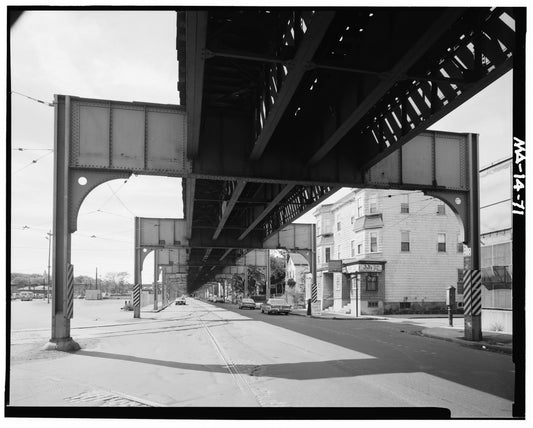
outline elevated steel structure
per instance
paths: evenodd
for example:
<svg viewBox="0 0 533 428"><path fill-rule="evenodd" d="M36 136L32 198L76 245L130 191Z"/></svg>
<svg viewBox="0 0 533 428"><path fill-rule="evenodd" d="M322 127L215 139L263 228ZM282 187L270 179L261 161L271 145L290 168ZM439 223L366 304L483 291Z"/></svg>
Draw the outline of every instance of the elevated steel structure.
<svg viewBox="0 0 533 428"><path fill-rule="evenodd" d="M235 254L234 248L245 246L258 248L264 239L315 206L342 186L359 187L380 187L366 179L370 168L460 105L512 68L515 44L513 8L430 8L358 7L335 10L218 8L178 12L179 93L187 112L187 156L192 165L192 173L187 180L186 211L190 219L191 257L211 262ZM209 279L209 272L201 268L190 268L191 291ZM381 182L382 187L402 187L402 182Z"/></svg>
<svg viewBox="0 0 533 428"><path fill-rule="evenodd" d="M98 184L134 173L183 177L185 221L176 246L188 246L188 287L191 292L221 273L223 260L230 264L250 248L263 248L270 237L343 186L419 189L447 201L464 223L467 243L473 247L473 269L476 269L477 213L477 137L468 135L451 136L448 143L441 134L422 132L512 68L515 47L514 8L358 8L330 10L235 8L190 9L177 12L177 44L181 106L127 103L56 95L55 142L54 248L54 298L51 343L59 349L71 349L69 300L70 236L76 229L77 210L86 195ZM448 164L459 163L460 180L437 167L441 161ZM405 173L415 167L423 172Z"/></svg>

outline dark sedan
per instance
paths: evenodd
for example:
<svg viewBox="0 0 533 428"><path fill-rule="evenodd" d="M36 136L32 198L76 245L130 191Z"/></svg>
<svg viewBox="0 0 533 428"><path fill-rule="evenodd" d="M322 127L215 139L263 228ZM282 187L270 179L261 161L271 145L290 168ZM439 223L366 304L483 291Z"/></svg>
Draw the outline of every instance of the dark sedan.
<svg viewBox="0 0 533 428"><path fill-rule="evenodd" d="M256 305L253 299L247 298L243 298L239 305L239 309L255 309L256 307Z"/></svg>
<svg viewBox="0 0 533 428"><path fill-rule="evenodd" d="M261 308L261 312L269 314L273 313L284 314L288 315L290 313L291 307L285 300L281 299L269 299L267 302L262 304Z"/></svg>

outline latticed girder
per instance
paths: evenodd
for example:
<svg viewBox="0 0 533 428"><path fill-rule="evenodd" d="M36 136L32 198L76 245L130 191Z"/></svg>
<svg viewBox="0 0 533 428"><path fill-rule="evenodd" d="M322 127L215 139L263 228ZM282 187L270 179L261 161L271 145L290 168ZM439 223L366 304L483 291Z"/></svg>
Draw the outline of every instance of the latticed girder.
<svg viewBox="0 0 533 428"><path fill-rule="evenodd" d="M477 17L479 24L475 27L469 26L459 27L455 35L456 39L443 46L441 55L436 55L434 50L409 74L417 77L406 76L404 80L398 82L372 109L359 124L358 128L366 141L370 140L378 147L377 151L381 152L392 146L407 141L425 129L462 103L475 93L511 69L514 46L514 20L511 10L496 8L488 13L484 18Z"/></svg>
<svg viewBox="0 0 533 428"><path fill-rule="evenodd" d="M329 196L338 189L330 186L297 186L290 194L265 220L262 226L264 239L271 234L289 224L321 202L324 199Z"/></svg>

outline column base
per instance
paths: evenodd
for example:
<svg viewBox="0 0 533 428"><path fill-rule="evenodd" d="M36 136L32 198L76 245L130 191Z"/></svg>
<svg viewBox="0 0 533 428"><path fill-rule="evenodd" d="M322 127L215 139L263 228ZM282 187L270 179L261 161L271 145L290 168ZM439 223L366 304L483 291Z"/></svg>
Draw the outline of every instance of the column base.
<svg viewBox="0 0 533 428"><path fill-rule="evenodd" d="M73 352L77 351L81 349L80 345L76 342L70 337L69 338L50 340L41 350L55 350L65 352Z"/></svg>
<svg viewBox="0 0 533 428"><path fill-rule="evenodd" d="M481 315L464 315L464 332L466 340L477 341L482 341L481 320Z"/></svg>

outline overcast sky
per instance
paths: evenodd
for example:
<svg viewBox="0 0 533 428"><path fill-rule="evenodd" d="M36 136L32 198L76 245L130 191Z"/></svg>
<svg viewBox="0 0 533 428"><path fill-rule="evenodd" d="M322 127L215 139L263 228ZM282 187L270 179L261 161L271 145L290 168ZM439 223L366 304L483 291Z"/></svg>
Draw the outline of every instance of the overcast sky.
<svg viewBox="0 0 533 428"><path fill-rule="evenodd" d="M24 13L11 30L11 90L47 102L52 102L54 94L117 100L177 104L176 14L172 12L133 11L129 12L44 11ZM52 227L53 137L53 108L17 94L12 94L11 233L11 272L41 273L47 269L48 245L46 234ZM116 180L100 186L87 197L80 210L78 228L72 239L72 261L76 275L94 275L98 266L99 276L107 272L133 271L133 217L182 217L181 184L178 178L137 177L126 180ZM491 86L431 128L444 131L480 133L480 167L511 155L512 139L512 73L508 73ZM145 262L143 282L152 282L151 256Z"/></svg>

